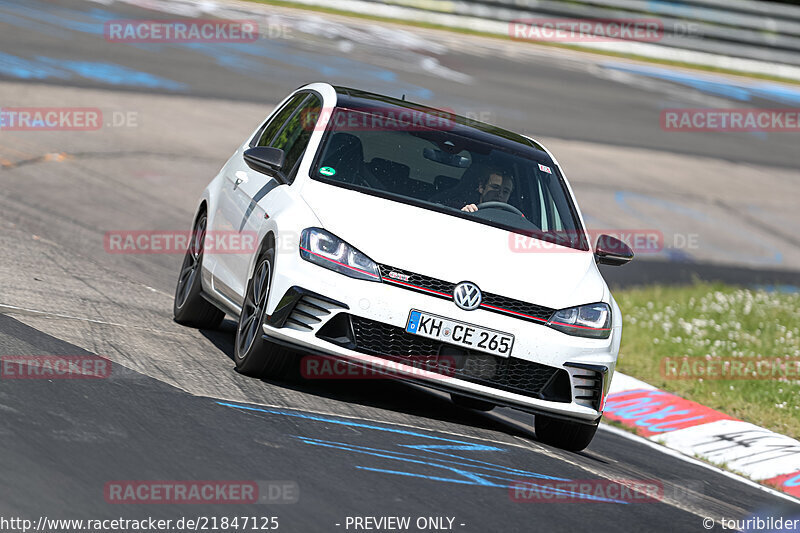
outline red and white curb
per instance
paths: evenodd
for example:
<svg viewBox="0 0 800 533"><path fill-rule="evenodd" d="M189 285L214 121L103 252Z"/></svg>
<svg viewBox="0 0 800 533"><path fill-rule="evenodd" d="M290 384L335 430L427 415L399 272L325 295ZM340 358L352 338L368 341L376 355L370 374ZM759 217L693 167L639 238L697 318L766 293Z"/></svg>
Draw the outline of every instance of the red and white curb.
<svg viewBox="0 0 800 533"><path fill-rule="evenodd" d="M656 388L646 383L616 371L606 401L604 418L618 422L636 431L639 435L689 456L701 458L713 464L724 465L729 470L743 474L753 480L776 487L792 496L800 497L800 441L731 417L723 413Z"/></svg>

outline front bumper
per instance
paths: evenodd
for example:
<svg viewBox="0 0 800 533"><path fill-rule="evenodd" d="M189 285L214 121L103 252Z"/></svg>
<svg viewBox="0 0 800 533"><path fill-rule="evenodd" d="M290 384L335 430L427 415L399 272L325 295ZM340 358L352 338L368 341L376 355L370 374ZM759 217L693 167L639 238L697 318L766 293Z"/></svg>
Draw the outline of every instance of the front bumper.
<svg viewBox="0 0 800 533"><path fill-rule="evenodd" d="M601 416L605 398L615 366L619 345L619 328L614 328L609 339L591 339L569 336L545 326L483 310L465 311L455 306L452 302L381 283L353 279L304 261L296 254L284 253L276 263L264 332L272 341L290 345L311 353L337 357L358 365L368 365L375 369L384 368L393 375L431 387L477 398L531 412L588 423L594 422ZM411 308L513 334L515 341L510 358L498 358L492 355L455 349L449 345L403 333ZM429 357L438 355L456 358L459 367L452 374L444 375L438 371L429 372L419 366L419 359L404 365L403 358L410 355Z"/></svg>

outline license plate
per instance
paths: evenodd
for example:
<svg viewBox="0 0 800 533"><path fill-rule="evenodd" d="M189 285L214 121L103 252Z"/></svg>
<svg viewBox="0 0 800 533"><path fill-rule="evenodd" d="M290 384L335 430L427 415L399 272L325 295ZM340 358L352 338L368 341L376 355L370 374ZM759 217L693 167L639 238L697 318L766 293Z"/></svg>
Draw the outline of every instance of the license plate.
<svg viewBox="0 0 800 533"><path fill-rule="evenodd" d="M405 330L409 333L438 340L450 344L463 346L474 350L486 352L501 357L509 357L513 346L514 339L513 335L416 310L411 310Z"/></svg>

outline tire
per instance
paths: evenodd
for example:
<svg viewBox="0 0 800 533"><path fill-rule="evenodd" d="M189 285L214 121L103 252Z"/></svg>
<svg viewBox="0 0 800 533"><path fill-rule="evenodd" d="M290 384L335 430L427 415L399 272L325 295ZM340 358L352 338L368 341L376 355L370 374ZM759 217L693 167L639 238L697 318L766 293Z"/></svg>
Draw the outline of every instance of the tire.
<svg viewBox="0 0 800 533"><path fill-rule="evenodd" d="M496 405L486 401L466 396L460 395L455 393L451 393L450 396L453 403L461 407L468 408L479 411L491 411Z"/></svg>
<svg viewBox="0 0 800 533"><path fill-rule="evenodd" d="M537 439L541 442L547 444L566 450L576 452L584 450L591 442L598 428L599 421L593 424L584 424L552 418L544 415L535 415L534 419L535 431Z"/></svg>
<svg viewBox="0 0 800 533"><path fill-rule="evenodd" d="M173 315L176 322L183 325L204 329L212 329L217 328L224 318L225 314L201 296L201 280L203 249L206 231L207 219L205 212L201 212L194 226L190 243L185 254L176 288L173 306Z"/></svg>
<svg viewBox="0 0 800 533"><path fill-rule="evenodd" d="M241 373L252 377L286 379L294 376L298 367L298 358L295 353L288 349L264 339L262 335L262 328L270 287L274 262L274 249L269 249L261 254L257 260L253 275L248 283L236 332L234 358L237 370Z"/></svg>

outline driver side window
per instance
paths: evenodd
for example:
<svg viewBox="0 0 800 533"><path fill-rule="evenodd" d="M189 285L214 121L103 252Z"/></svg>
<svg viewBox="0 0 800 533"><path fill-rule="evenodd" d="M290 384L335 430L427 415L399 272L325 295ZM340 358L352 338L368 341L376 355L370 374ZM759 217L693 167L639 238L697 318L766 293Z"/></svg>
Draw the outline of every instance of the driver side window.
<svg viewBox="0 0 800 533"><path fill-rule="evenodd" d="M285 122L303 101L307 97L307 93L302 93L294 96L284 105L262 129L259 133L251 146L256 147L266 147L271 146L271 143Z"/></svg>
<svg viewBox="0 0 800 533"><path fill-rule="evenodd" d="M293 181L295 168L305 151L320 115L322 105L320 100L315 94L307 94L303 102L288 119L285 124L272 141L271 146L283 150L285 154L284 164L282 170L291 183Z"/></svg>

